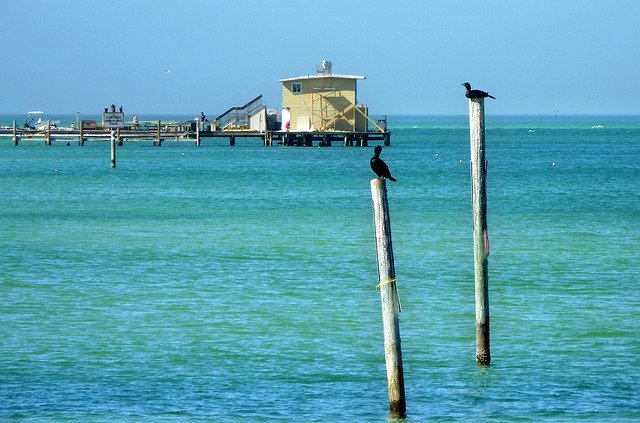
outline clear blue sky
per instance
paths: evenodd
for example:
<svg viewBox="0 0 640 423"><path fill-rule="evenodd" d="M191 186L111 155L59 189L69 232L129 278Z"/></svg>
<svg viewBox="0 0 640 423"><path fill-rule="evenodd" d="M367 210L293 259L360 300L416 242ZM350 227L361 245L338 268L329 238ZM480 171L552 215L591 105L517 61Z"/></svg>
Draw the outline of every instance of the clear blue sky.
<svg viewBox="0 0 640 423"><path fill-rule="evenodd" d="M263 93L267 107L281 107L281 86L277 79L315 73L315 65L324 59L332 60L334 73L366 75L359 83L358 101L369 106L370 114L467 114L461 83L469 80L474 87L489 91L498 99L487 105L487 114L552 114L556 107L561 114L640 114L640 0L440 1L412 0L377 1L327 0L266 0L166 1L126 0L85 1L61 0L4 0L0 8L1 61L0 72L0 113L20 113L35 109L51 113L98 113L109 104L123 105L126 113L151 114L195 114L203 111L210 117Z"/></svg>

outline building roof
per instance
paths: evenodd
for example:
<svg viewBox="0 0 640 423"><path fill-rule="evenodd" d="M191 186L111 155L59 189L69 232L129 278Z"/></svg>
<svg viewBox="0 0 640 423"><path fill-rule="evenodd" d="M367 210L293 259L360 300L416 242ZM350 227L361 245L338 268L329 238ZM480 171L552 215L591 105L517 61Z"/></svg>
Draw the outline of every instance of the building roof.
<svg viewBox="0 0 640 423"><path fill-rule="evenodd" d="M364 80L366 76L353 75L331 74L313 74L309 75L301 76L290 78L279 79L279 82L285 82L299 80L317 79L326 78L350 79L360 80Z"/></svg>

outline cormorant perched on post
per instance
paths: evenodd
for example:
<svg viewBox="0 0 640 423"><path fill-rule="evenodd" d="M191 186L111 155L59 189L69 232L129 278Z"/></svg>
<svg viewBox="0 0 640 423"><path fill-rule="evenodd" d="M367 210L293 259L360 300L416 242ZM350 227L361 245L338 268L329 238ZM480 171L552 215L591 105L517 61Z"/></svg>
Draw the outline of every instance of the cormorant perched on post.
<svg viewBox="0 0 640 423"><path fill-rule="evenodd" d="M387 165L379 156L382 150L382 146L379 145L374 148L374 155L370 160L370 164L371 168L378 177L379 179L386 178L394 182L398 180L391 176L389 169Z"/></svg>
<svg viewBox="0 0 640 423"><path fill-rule="evenodd" d="M475 89L471 91L471 86L469 82L466 82L462 84L466 89L465 97L470 98L484 98L488 97L494 99L496 98L492 96L488 93L484 91Z"/></svg>

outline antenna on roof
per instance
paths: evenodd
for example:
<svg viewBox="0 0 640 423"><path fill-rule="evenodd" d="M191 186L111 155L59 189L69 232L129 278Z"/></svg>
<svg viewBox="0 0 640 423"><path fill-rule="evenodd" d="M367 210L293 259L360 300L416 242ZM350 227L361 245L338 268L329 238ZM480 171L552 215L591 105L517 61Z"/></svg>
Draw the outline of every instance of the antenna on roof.
<svg viewBox="0 0 640 423"><path fill-rule="evenodd" d="M327 60L323 60L320 64L317 65L317 74L322 75L331 75L332 73L332 62Z"/></svg>

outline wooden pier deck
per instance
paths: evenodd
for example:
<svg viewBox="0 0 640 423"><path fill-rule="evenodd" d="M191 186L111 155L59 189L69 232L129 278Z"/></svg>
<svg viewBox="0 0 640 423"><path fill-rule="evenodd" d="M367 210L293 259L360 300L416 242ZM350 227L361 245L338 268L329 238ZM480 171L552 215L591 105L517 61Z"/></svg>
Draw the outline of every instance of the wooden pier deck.
<svg viewBox="0 0 640 423"><path fill-rule="evenodd" d="M390 145L390 132L340 132L336 131L316 132L260 131L196 131L188 127L164 125L159 121L155 128L137 129L126 128L117 130L115 135L119 146L126 142L152 142L157 146L161 146L163 142L171 141L180 142L192 142L199 146L205 140L228 140L229 145L234 146L238 138L260 139L263 146L281 145L286 146L319 146L328 147L334 145L367 147L372 142L382 143L386 146ZM39 130L19 128L0 129L0 137L12 139L14 146L23 141L42 141L47 145L51 145L53 141L76 142L83 146L85 142L110 140L110 129L61 129Z"/></svg>

